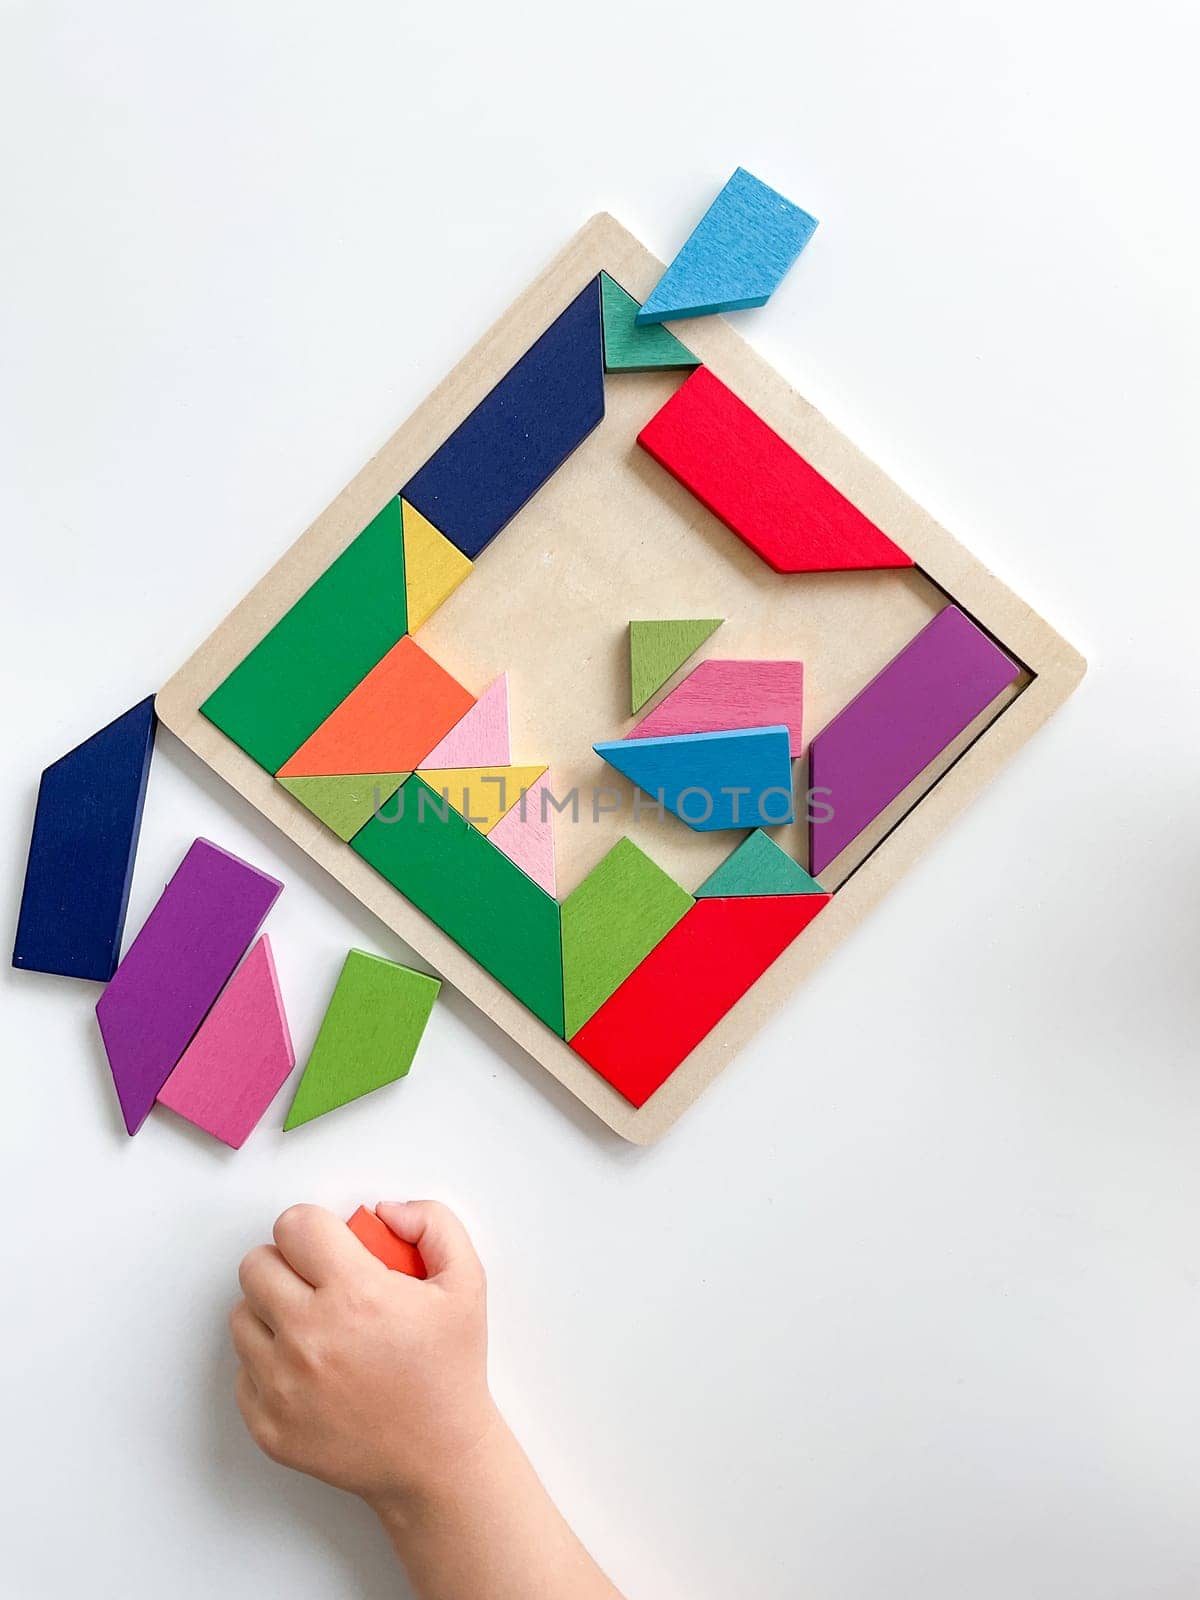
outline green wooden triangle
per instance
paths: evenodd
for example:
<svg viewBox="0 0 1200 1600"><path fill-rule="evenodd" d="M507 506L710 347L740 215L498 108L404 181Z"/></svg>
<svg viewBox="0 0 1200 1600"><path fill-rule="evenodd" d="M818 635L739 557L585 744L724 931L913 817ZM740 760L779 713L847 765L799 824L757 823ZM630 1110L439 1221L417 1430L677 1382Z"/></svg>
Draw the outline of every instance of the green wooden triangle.
<svg viewBox="0 0 1200 1600"><path fill-rule="evenodd" d="M638 327L634 321L640 304L606 273L601 272L601 282L605 369L610 372L635 372L662 369L687 369L699 366L701 362L660 323Z"/></svg>
<svg viewBox="0 0 1200 1600"><path fill-rule="evenodd" d="M396 792L410 774L406 773L373 773L369 774L276 779L285 789L301 802L342 839L348 841L369 821L377 809Z"/></svg>
<svg viewBox="0 0 1200 1600"><path fill-rule="evenodd" d="M724 619L706 619L630 622L631 709L635 714L699 646L715 632Z"/></svg>
<svg viewBox="0 0 1200 1600"><path fill-rule="evenodd" d="M788 855L762 830L750 834L696 891L697 898L822 894L828 893L809 873Z"/></svg>

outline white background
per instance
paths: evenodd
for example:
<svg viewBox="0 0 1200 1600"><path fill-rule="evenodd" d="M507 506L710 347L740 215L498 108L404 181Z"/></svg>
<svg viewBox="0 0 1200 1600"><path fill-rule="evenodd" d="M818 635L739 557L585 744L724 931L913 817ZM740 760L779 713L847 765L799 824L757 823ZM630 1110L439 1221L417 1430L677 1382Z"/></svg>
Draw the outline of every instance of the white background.
<svg viewBox="0 0 1200 1600"><path fill-rule="evenodd" d="M0 0L0 535L3 539L4 925L14 926L38 771L166 678L586 217L606 207L668 257L733 165L743 162L823 219L814 243L770 306L738 324L800 388L1092 659L1083 689L654 1152L616 1144L485 1020L447 991L410 1081L282 1139L279 1110L237 1156L159 1112L134 1142L124 1137L91 1013L94 986L5 971L3 995L3 1474L0 1596L14 1600L394 1597L406 1590L362 1507L260 1460L239 1427L224 1325L238 1260L286 1203L440 1195L468 1218L491 1272L496 1390L563 1508L633 1600L1192 1600L1200 1589L1200 1127L1197 1115L1197 402L1196 11L1184 3L1065 0L593 5L297 0ZM348 944L403 957L403 948L164 733L156 755L130 915L134 931L191 838L205 833L287 880L269 925L302 1057Z"/></svg>

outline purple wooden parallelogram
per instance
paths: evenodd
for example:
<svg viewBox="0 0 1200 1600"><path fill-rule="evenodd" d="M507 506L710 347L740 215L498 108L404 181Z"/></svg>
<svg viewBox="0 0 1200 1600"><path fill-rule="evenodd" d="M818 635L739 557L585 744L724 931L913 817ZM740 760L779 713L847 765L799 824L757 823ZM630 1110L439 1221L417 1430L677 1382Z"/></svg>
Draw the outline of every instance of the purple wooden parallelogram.
<svg viewBox="0 0 1200 1600"><path fill-rule="evenodd" d="M97 1017L128 1133L136 1134L165 1082L254 937L283 886L277 880L202 838L191 845L97 1004Z"/></svg>
<svg viewBox="0 0 1200 1600"><path fill-rule="evenodd" d="M814 810L826 804L834 813L828 820L810 822L810 870L817 876L1018 675L1020 668L955 606L947 606L812 740L810 748L810 788L829 792L815 795Z"/></svg>

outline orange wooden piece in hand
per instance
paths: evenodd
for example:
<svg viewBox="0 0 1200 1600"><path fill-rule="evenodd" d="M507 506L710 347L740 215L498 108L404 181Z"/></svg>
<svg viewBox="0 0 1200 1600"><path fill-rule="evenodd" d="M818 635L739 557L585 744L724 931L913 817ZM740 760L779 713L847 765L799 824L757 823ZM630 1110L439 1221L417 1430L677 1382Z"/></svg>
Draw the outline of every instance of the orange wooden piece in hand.
<svg viewBox="0 0 1200 1600"><path fill-rule="evenodd" d="M414 1246L399 1238L373 1213L361 1205L348 1221L348 1226L364 1246L388 1268L424 1280L427 1275L421 1256Z"/></svg>

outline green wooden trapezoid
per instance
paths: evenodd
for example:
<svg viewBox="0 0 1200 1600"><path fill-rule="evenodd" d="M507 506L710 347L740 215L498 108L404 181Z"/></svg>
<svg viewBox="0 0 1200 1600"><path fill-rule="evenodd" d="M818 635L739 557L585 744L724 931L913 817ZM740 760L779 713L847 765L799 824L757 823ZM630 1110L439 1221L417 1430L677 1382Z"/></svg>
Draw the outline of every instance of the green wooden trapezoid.
<svg viewBox="0 0 1200 1600"><path fill-rule="evenodd" d="M408 778L409 774L401 771L366 774L293 778L278 778L278 782L342 839L348 841L359 831Z"/></svg>

